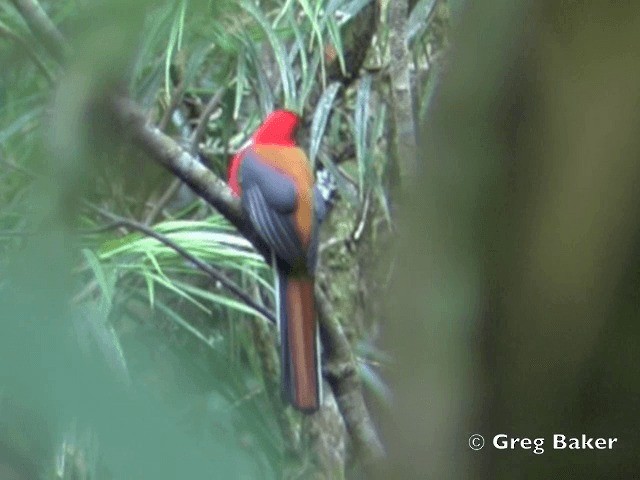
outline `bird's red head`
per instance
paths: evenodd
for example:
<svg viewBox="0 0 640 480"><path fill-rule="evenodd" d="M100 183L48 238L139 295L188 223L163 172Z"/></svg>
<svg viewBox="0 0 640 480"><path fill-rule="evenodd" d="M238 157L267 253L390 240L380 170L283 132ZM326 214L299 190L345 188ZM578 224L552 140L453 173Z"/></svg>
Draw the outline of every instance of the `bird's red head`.
<svg viewBox="0 0 640 480"><path fill-rule="evenodd" d="M300 117L294 112L287 110L276 110L270 113L253 135L253 144L261 145L296 146L295 133L300 121Z"/></svg>
<svg viewBox="0 0 640 480"><path fill-rule="evenodd" d="M296 146L295 133L300 121L300 117L294 112L287 110L276 110L268 115L252 136L252 145L274 145L286 147L292 147ZM228 183L233 192L236 196L240 196L241 192L241 188L238 179L239 170L243 155L245 149L251 147L251 144L247 147L239 151L230 162L228 172Z"/></svg>

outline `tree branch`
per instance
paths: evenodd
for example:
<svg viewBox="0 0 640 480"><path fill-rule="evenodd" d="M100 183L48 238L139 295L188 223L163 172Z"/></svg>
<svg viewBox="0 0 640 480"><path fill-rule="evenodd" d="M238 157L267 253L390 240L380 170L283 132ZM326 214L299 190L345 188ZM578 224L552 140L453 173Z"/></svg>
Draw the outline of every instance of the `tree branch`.
<svg viewBox="0 0 640 480"><path fill-rule="evenodd" d="M11 0L13 4L24 19L31 30L49 52L58 62L63 63L69 53L69 48L62 34L51 20L38 2L34 0Z"/></svg>
<svg viewBox="0 0 640 480"><path fill-rule="evenodd" d="M219 103L221 98L225 91L225 88L220 88L208 103L200 117L198 123L189 140L191 154L196 155L198 151L198 144L204 132L209 118ZM152 224L166 205L173 197L180 187L181 183L180 178L175 178L168 187L152 208L146 218L144 223L148 225ZM182 79L173 96L170 103L159 122L158 127L161 131L165 130L172 115L183 97L186 90L186 80Z"/></svg>
<svg viewBox="0 0 640 480"><path fill-rule="evenodd" d="M388 7L389 40L390 52L390 80L392 95L392 110L394 131L393 140L393 148L395 155L395 161L398 165L401 183L406 184L414 178L416 173L416 131L413 110L414 106L411 85L411 78L409 69L410 61L406 37L406 31L408 12L408 0L393 0Z"/></svg>
<svg viewBox="0 0 640 480"><path fill-rule="evenodd" d="M266 262L270 263L269 248L246 220L238 198L234 197L228 185L172 139L157 128L149 125L143 112L131 101L115 95L110 102L118 120L135 143L139 147L154 160L162 165L173 173L188 185L194 192L215 208L234 225L255 247L264 257Z"/></svg>
<svg viewBox="0 0 640 480"><path fill-rule="evenodd" d="M328 299L317 283L315 293L318 312L321 320L322 338L325 349L326 363L325 370L327 379L332 387L339 408L353 443L355 452L359 454L366 464L385 457L385 452L377 433L362 394L362 385L360 381L352 348L339 322Z"/></svg>
<svg viewBox="0 0 640 480"><path fill-rule="evenodd" d="M206 127L210 117L218 106L227 88L221 87L211 98L205 108L201 115L197 125L192 134L190 141L192 154L196 154L198 150L198 145L205 132Z"/></svg>
<svg viewBox="0 0 640 480"><path fill-rule="evenodd" d="M136 221L121 217L98 207L92 206L99 214L114 222L106 227L110 229L122 226L144 233L144 234L157 240L170 248L190 262L213 279L218 282L241 301L255 310L268 320L275 324L276 320L274 314L263 306L254 301L249 294L245 292L232 281L206 263L191 254L183 248L165 236L146 226Z"/></svg>
<svg viewBox="0 0 640 480"><path fill-rule="evenodd" d="M174 112L180 103L183 97L186 87L184 78L177 86L172 96L170 101L165 110L158 124L158 128L162 131L165 131L169 123Z"/></svg>

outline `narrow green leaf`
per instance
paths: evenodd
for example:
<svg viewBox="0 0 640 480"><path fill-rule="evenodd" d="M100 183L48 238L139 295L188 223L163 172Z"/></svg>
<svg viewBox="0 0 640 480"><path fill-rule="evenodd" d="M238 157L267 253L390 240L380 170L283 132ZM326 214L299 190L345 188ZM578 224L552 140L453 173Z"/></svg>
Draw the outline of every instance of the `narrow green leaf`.
<svg viewBox="0 0 640 480"><path fill-rule="evenodd" d="M114 291L114 282L109 282L108 279L107 274L98 258L90 249L86 248L82 249L82 253L89 266L93 272L97 283L101 291L104 302L105 311L105 315L107 315L111 308Z"/></svg>
<svg viewBox="0 0 640 480"><path fill-rule="evenodd" d="M143 269L143 274L147 288L148 297L149 301L149 306L153 309L155 305L155 284L152 277L149 275L144 273Z"/></svg>
<svg viewBox="0 0 640 480"><path fill-rule="evenodd" d="M177 287L172 281L166 278L156 274L150 273L150 275L155 282L178 295L191 303L206 313L211 315L211 310L202 303L197 300L182 289Z"/></svg>
<svg viewBox="0 0 640 480"><path fill-rule="evenodd" d="M376 114L374 123L368 143L369 147L368 148L369 154L367 158L368 162L365 166L367 172L371 174L376 173L372 167L371 162L375 156L375 151L378 140L383 137L387 114L387 109L386 105L382 105ZM386 156L381 156L381 158L386 158Z"/></svg>
<svg viewBox="0 0 640 480"><path fill-rule="evenodd" d="M286 14L291 14L293 11L292 4L293 0L286 0L285 4L284 4L280 10L279 14L277 16L274 20L272 25L273 29L277 29L279 24Z"/></svg>
<svg viewBox="0 0 640 480"><path fill-rule="evenodd" d="M161 41L164 42L166 34L166 30L172 11L171 5L167 5L154 11L150 11L145 20L143 30L144 33L141 37L141 42L133 69L133 74L131 79L132 85L140 79L144 70L148 68L148 59L152 57L153 51L157 48Z"/></svg>
<svg viewBox="0 0 640 480"><path fill-rule="evenodd" d="M175 53L181 49L182 39L186 10L186 0L182 0L179 5L173 12L175 16L172 25L167 46L165 60L165 99L167 103L170 101L172 85L171 86L170 70L171 64Z"/></svg>
<svg viewBox="0 0 640 480"><path fill-rule="evenodd" d="M375 192L377 197L380 204L383 208L383 212L388 225L393 225L393 223L388 197L384 187L382 183L377 183L375 186Z"/></svg>
<svg viewBox="0 0 640 480"><path fill-rule="evenodd" d="M347 3L347 0L330 0L325 10L325 16L327 17L331 16L342 7Z"/></svg>
<svg viewBox="0 0 640 480"><path fill-rule="evenodd" d="M199 330L192 325L185 319L161 301L157 303L158 309L164 313L179 326L184 329L195 337L202 341L206 344L211 347L213 346L213 342L211 337L207 337Z"/></svg>
<svg viewBox="0 0 640 480"><path fill-rule="evenodd" d="M176 25L175 22L172 26L168 41L167 46L164 65L165 87L165 100L167 104L169 104L171 96L172 85L170 73L171 63L173 59L173 55L175 50L177 37L177 32Z"/></svg>
<svg viewBox="0 0 640 480"><path fill-rule="evenodd" d="M339 11L341 15L339 25L343 25L348 22L354 17L365 7L374 0L353 0L349 2L342 5L336 12Z"/></svg>
<svg viewBox="0 0 640 480"><path fill-rule="evenodd" d="M152 265L158 274L164 278L168 281L170 281L166 275L165 275L156 258L149 250L145 250L147 251L144 251L145 256L149 259Z"/></svg>
<svg viewBox="0 0 640 480"><path fill-rule="evenodd" d="M245 47L245 51L249 58L250 64L253 68L254 78L257 79L257 88L255 88L258 99L261 109L261 117L264 117L274 109L274 92L273 92L254 42L249 37L246 32L243 32L243 42Z"/></svg>
<svg viewBox="0 0 640 480"><path fill-rule="evenodd" d="M298 0L310 24L314 34L310 39L309 50L313 50L313 41L314 35L317 40L317 47L320 52L324 52L324 42L320 25L316 15L309 4L308 0ZM323 88L326 88L326 73L325 58L323 53L320 57L321 80Z"/></svg>
<svg viewBox="0 0 640 480"><path fill-rule="evenodd" d="M428 24L427 22L436 3L436 0L419 0L414 7L407 21L405 32L405 37L407 42L411 42L415 36L427 29Z"/></svg>
<svg viewBox="0 0 640 480"><path fill-rule="evenodd" d="M244 91L244 87L246 83L246 60L243 49L239 54L237 58L237 71L235 81L236 86L235 93L235 97L233 114L233 118L237 119L238 117Z"/></svg>
<svg viewBox="0 0 640 480"><path fill-rule="evenodd" d="M190 294L194 297L198 297L204 300L208 300L215 305L219 305L247 314L253 315L261 318L265 318L261 314L251 307L241 302L229 297L211 292L211 291L203 289L187 283L176 281L175 283L177 287Z"/></svg>
<svg viewBox="0 0 640 480"><path fill-rule="evenodd" d="M367 164L367 157L370 153L367 148L368 132L369 104L372 80L371 75L366 75L361 78L358 87L354 116L354 134L359 175L360 197L362 200L365 189L365 176Z"/></svg>
<svg viewBox="0 0 640 480"><path fill-rule="evenodd" d="M365 362L359 361L358 363L360 376L362 379L364 384L381 400L387 405L391 405L392 399L391 391L379 374Z"/></svg>
<svg viewBox="0 0 640 480"><path fill-rule="evenodd" d="M339 82L333 82L322 94L315 109L310 132L310 139L309 156L313 169L315 170L316 159L326 127L329 116L336 96L341 85Z"/></svg>
<svg viewBox="0 0 640 480"><path fill-rule="evenodd" d="M300 58L301 72L301 83L308 82L309 68L308 64L309 62L307 49L305 47L303 35L295 18L293 8L290 8L287 13L288 24L290 25L294 33L295 42L290 52L294 54L291 61L294 62L296 53ZM302 110L305 105L299 105L299 109Z"/></svg>
<svg viewBox="0 0 640 480"><path fill-rule="evenodd" d="M300 94L298 106L301 111L305 104L307 99L315 85L315 77L317 72L320 65L321 57L324 53L319 50L314 50L312 58L310 64L311 64L306 76L306 78L303 78L302 85L300 89L301 93Z"/></svg>
<svg viewBox="0 0 640 480"><path fill-rule="evenodd" d="M290 107L295 105L296 97L295 84L292 69L288 63L285 49L283 43L273 29L270 23L261 10L249 0L240 0L241 7L254 18L265 32L268 41L273 51L278 66L285 98L285 107Z"/></svg>
<svg viewBox="0 0 640 480"><path fill-rule="evenodd" d="M342 38L340 32L340 28L335 20L332 18L328 20L327 29L338 59L342 74L346 76L346 66L344 52L344 47L342 42Z"/></svg>
<svg viewBox="0 0 640 480"><path fill-rule="evenodd" d="M182 42L184 30L185 17L187 5L187 0L181 0L180 11L178 21L177 46L177 48L179 51L182 47Z"/></svg>
<svg viewBox="0 0 640 480"><path fill-rule="evenodd" d="M420 120L426 120L429 109L435 96L435 92L440 79L441 71L438 63L436 63L431 65L430 70L426 84L423 89L423 93L420 102L420 109L419 116Z"/></svg>
<svg viewBox="0 0 640 480"><path fill-rule="evenodd" d="M28 111L19 117L14 121L0 131L0 144L3 144L9 140L13 135L20 133L23 129L27 127L29 123L35 121L40 116L42 112L42 108L37 108Z"/></svg>

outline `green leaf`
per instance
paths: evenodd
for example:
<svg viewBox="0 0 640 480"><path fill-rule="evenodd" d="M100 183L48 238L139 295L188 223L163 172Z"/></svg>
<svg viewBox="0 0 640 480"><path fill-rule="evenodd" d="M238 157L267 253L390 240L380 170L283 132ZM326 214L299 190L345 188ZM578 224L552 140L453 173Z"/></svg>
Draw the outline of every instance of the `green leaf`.
<svg viewBox="0 0 640 480"><path fill-rule="evenodd" d="M341 14L341 18L338 24L342 25L348 22L354 17L365 7L374 0L354 0L343 4L343 6L338 9Z"/></svg>
<svg viewBox="0 0 640 480"><path fill-rule="evenodd" d="M155 290L153 278L149 275L143 273L143 274L147 288L149 302L149 306L154 309L155 301Z"/></svg>
<svg viewBox="0 0 640 480"><path fill-rule="evenodd" d="M317 40L317 47L320 52L324 52L324 43L320 24L318 22L317 15L312 10L308 0L298 0L307 18L311 25L314 35ZM324 56L324 54L320 56L321 79L323 88L327 86L325 84L326 78L326 70ZM309 50L313 50L313 36L310 40Z"/></svg>
<svg viewBox="0 0 640 480"><path fill-rule="evenodd" d="M82 249L82 253L88 265L94 274L97 283L101 291L103 300L104 301L103 305L106 317L111 309L114 293L115 281L109 281L108 276L97 256L89 249L85 248Z"/></svg>
<svg viewBox="0 0 640 480"><path fill-rule="evenodd" d="M221 306L247 314L253 315L266 320L261 314L251 307L239 301L229 297L212 292L208 290L197 287L191 284L179 281L175 281L175 285L185 292L191 295L211 302L212 304Z"/></svg>
<svg viewBox="0 0 640 480"><path fill-rule="evenodd" d="M319 67L320 63L320 57L324 54L320 50L315 50L311 59L310 67L305 78L302 79L302 85L300 89L299 108L302 111L308 97L315 86L315 77Z"/></svg>
<svg viewBox="0 0 640 480"><path fill-rule="evenodd" d="M325 10L325 17L331 16L342 7L347 3L347 0L330 0Z"/></svg>
<svg viewBox="0 0 640 480"><path fill-rule="evenodd" d="M29 125L29 123L34 122L40 116L42 112L42 108L33 108L35 109L29 110L8 125L7 127L0 130L0 144L3 144L9 140L13 136L19 133Z"/></svg>
<svg viewBox="0 0 640 480"><path fill-rule="evenodd" d="M302 33L295 18L293 8L292 8L287 11L287 17L288 23L291 27L294 33L295 42L291 49L293 54L297 53L300 58L301 72L301 83L305 83L310 82L309 75L315 75L315 71L310 73L309 68L309 60L307 51ZM304 103L299 103L298 107L301 112L304 107ZM295 60L295 54L292 59Z"/></svg>
<svg viewBox="0 0 640 480"><path fill-rule="evenodd" d="M167 317L173 321L179 326L210 347L213 347L212 337L206 337L203 333L188 322L188 321L162 302L158 302L157 306L160 311L167 315Z"/></svg>
<svg viewBox="0 0 640 480"><path fill-rule="evenodd" d="M239 113L240 109L244 92L244 87L246 83L246 58L243 49L237 57L237 70L235 80L236 87L235 92L235 98L233 114L233 118L237 120Z"/></svg>
<svg viewBox="0 0 640 480"><path fill-rule="evenodd" d="M368 131L369 103L372 81L371 75L365 75L360 80L357 93L354 117L354 134L358 166L360 193L360 199L362 200L365 189L365 175L367 170L368 156L371 154L367 147L368 139Z"/></svg>
<svg viewBox="0 0 640 480"><path fill-rule="evenodd" d="M434 63L431 67L426 84L423 89L423 93L420 100L420 109L419 116L420 120L425 120L427 116L430 107L435 96L435 92L440 79L441 71L438 63Z"/></svg>
<svg viewBox="0 0 640 480"><path fill-rule="evenodd" d="M167 45L165 59L165 99L168 104L171 96L171 86L170 69L174 54L174 52L179 50L181 48L182 34L184 26L184 17L186 9L186 0L182 0L177 8L176 15L173 22Z"/></svg>
<svg viewBox="0 0 640 480"><path fill-rule="evenodd" d="M344 47L342 42L342 38L340 32L340 28L334 18L329 18L327 25L327 30L336 52L342 74L346 76L346 66L344 52Z"/></svg>
<svg viewBox="0 0 640 480"><path fill-rule="evenodd" d="M168 290L174 292L180 297L186 300L207 314L211 314L211 310L202 303L197 300L191 295L187 293L184 289L178 287L174 282L167 278L163 276L150 273L148 274L155 282L164 287Z"/></svg>
<svg viewBox="0 0 640 480"><path fill-rule="evenodd" d="M309 158L311 162L313 171L315 169L316 159L327 124L327 122L337 94L341 85L339 82L335 82L330 85L325 90L319 100L315 110L310 132L310 137Z"/></svg>
<svg viewBox="0 0 640 480"><path fill-rule="evenodd" d="M371 367L367 363L360 361L358 363L360 376L363 382L385 405L390 406L392 402L392 398L391 391L379 374Z"/></svg>
<svg viewBox="0 0 640 480"><path fill-rule="evenodd" d="M285 98L285 107L291 107L295 106L296 98L295 83L293 77L293 71L287 59L286 51L282 42L273 29L270 23L261 10L256 7L250 0L240 0L241 7L254 18L265 32L268 41L273 51L279 70L283 91Z"/></svg>
<svg viewBox="0 0 640 480"><path fill-rule="evenodd" d="M411 42L415 36L425 31L428 25L427 22L436 3L436 0L419 0L414 7L407 21L405 32L405 37L407 42Z"/></svg>
<svg viewBox="0 0 640 480"><path fill-rule="evenodd" d="M249 57L251 66L253 67L254 78L257 79L257 88L255 88L258 99L261 109L261 118L273 111L274 107L274 94L259 56L254 42L249 38L245 31L243 39L246 53Z"/></svg>
<svg viewBox="0 0 640 480"><path fill-rule="evenodd" d="M288 14L292 14L294 10L292 7L293 0L286 0L285 4L284 4L280 10L280 12L274 20L272 25L274 29L277 29L279 24L284 16Z"/></svg>
<svg viewBox="0 0 640 480"><path fill-rule="evenodd" d="M166 35L166 29L170 19L173 9L170 4L154 11L150 11L145 20L143 29L144 35L141 35L141 41L133 68L133 74L131 78L131 87L133 87L134 83L138 82L144 71L150 67L149 60L153 55L153 51L158 48L160 42L164 42Z"/></svg>

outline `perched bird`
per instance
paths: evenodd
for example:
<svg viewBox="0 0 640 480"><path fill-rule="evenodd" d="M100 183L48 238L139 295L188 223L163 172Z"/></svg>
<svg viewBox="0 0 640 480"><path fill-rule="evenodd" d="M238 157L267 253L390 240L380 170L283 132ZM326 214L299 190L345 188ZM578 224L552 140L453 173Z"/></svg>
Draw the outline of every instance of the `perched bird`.
<svg viewBox="0 0 640 480"><path fill-rule="evenodd" d="M254 228L272 250L277 282L277 316L281 345L282 388L285 397L296 409L310 413L316 411L321 404L322 382L320 371L320 350L314 298L314 274L318 244L318 225L325 212L324 200L314 186L314 178L306 153L296 144L295 135L300 119L296 113L286 110L276 110L269 115L254 133L249 144L235 155L229 166L229 184L234 194L241 198L242 207Z"/></svg>

